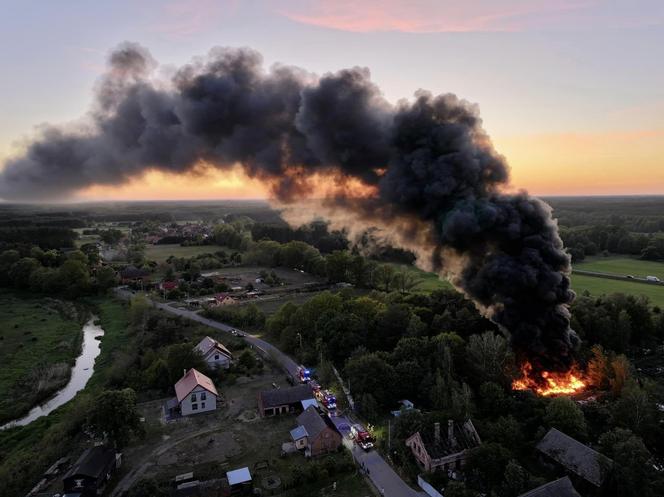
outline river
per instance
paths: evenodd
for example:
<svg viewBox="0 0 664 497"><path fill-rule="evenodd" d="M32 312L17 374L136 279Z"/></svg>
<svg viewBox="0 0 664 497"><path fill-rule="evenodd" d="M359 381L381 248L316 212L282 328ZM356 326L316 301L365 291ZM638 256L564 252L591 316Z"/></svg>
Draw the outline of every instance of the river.
<svg viewBox="0 0 664 497"><path fill-rule="evenodd" d="M6 429L11 427L27 425L36 419L46 415L73 398L77 392L83 389L94 372L94 364L96 359L100 352L100 342L99 337L104 336L104 331L99 325L95 324L97 317L93 316L83 327L83 341L80 354L77 359L71 371L71 376L69 381L65 387L60 390L46 402L33 408L28 414L21 418L11 421L4 425L0 426L0 430Z"/></svg>

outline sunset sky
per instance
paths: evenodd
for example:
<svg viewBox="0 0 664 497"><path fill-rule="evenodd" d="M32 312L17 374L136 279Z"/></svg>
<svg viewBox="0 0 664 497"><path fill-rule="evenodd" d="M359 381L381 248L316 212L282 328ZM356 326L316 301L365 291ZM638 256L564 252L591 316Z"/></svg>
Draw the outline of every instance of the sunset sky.
<svg viewBox="0 0 664 497"><path fill-rule="evenodd" d="M451 0L369 1L275 0L71 1L0 0L2 16L0 35L0 161L20 151L39 123L66 123L81 118L89 108L95 83L103 71L109 50L128 39L147 47L168 73L168 67L180 65L216 46L250 46L263 54L267 66L277 62L299 66L318 74L354 66L366 66L390 102L411 97L420 87L436 93L452 92L480 106L485 128L512 168L512 185L542 195L615 194L664 194L664 1L658 0L485 0L460 2ZM208 172L202 177L176 177L154 172L120 187L95 187L81 193L77 199L250 198L266 196L266 189L237 170L230 173Z"/></svg>

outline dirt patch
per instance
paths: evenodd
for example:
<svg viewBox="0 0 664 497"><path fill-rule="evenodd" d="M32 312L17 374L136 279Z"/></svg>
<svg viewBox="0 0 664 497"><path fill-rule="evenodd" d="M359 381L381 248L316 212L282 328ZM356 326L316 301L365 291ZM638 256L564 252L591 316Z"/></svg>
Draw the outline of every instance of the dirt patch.
<svg viewBox="0 0 664 497"><path fill-rule="evenodd" d="M239 421L247 423L258 421L260 418L258 414L257 410L244 410L236 419Z"/></svg>
<svg viewBox="0 0 664 497"><path fill-rule="evenodd" d="M229 458L242 454L242 448L236 435L231 432L218 432L202 435L192 439L187 440L177 445L172 449L160 456L157 461L158 466L164 466L176 464L180 461L188 461L191 465L202 464L208 462L217 462L222 463Z"/></svg>

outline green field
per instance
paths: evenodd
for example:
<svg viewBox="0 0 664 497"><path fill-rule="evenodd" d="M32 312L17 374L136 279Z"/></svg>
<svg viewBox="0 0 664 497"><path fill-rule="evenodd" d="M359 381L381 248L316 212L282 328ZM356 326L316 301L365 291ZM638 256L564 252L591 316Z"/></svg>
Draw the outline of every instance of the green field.
<svg viewBox="0 0 664 497"><path fill-rule="evenodd" d="M0 291L0 365L0 391L4 394L0 398L0 424L25 414L35 405L49 397L52 393L66 384L70 374L70 365L78 353L81 341L81 323L76 315L76 309L70 304L65 304L53 299L28 297L6 291ZM64 317L65 312L71 317Z"/></svg>
<svg viewBox="0 0 664 497"><path fill-rule="evenodd" d="M415 266L402 264L392 264L396 271L405 270L414 277L415 285L410 291L422 293L430 293L436 290L443 289L453 289L453 286L446 280L438 276L437 274L424 271Z"/></svg>
<svg viewBox="0 0 664 497"><path fill-rule="evenodd" d="M162 245L146 245L145 254L146 259L158 262L164 262L171 256L182 258L187 258L201 254L208 253L213 253L217 251L224 250L229 254L233 252L234 250L215 245L191 246L181 246L178 244L166 244Z"/></svg>
<svg viewBox="0 0 664 497"><path fill-rule="evenodd" d="M603 294L620 293L636 295L644 295L649 298L654 305L664 307L664 286L628 281L617 280L606 278L575 274L572 277L572 287L577 294L587 291L594 296L598 296Z"/></svg>
<svg viewBox="0 0 664 497"><path fill-rule="evenodd" d="M630 275L643 278L649 275L657 276L664 281L664 263L658 262L641 260L624 257L593 257L587 259L582 262L574 264L574 269L612 274L623 276Z"/></svg>

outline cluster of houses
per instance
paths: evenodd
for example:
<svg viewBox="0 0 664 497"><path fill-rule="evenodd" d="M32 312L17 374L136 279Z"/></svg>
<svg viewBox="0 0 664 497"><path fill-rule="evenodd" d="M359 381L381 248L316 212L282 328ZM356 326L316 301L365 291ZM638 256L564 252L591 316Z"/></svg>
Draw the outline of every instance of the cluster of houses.
<svg viewBox="0 0 664 497"><path fill-rule="evenodd" d="M174 386L176 397L166 402L165 409L166 419L172 420L182 416L186 416L213 411L217 409L220 397L218 390L210 378L196 369L184 370L183 376ZM194 348L202 357L210 369L229 369L233 361L233 354L221 342L206 335Z"/></svg>
<svg viewBox="0 0 664 497"><path fill-rule="evenodd" d="M536 446L542 464L552 470L563 469L568 476L549 482L518 497L580 497L575 485L584 493L593 493L605 484L613 466L613 461L589 447L552 427ZM481 440L470 419L462 423L449 420L446 433L441 433L440 423L434 423L432 430L420 430L411 435L405 442L410 449L419 466L426 472L446 471L449 478L457 480L459 470L463 468L469 456L469 451L480 445Z"/></svg>
<svg viewBox="0 0 664 497"><path fill-rule="evenodd" d="M154 245L168 243L180 243L187 240L194 241L202 241L206 240L212 236L212 227L204 223L186 223L184 224L173 224L161 225L144 238L145 243Z"/></svg>

